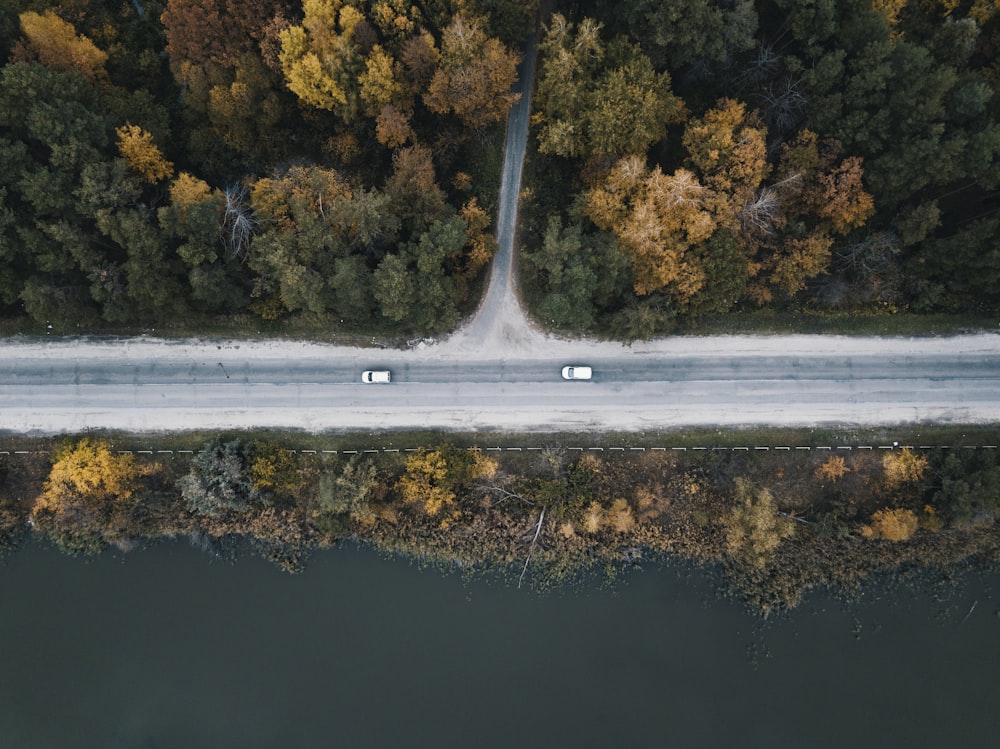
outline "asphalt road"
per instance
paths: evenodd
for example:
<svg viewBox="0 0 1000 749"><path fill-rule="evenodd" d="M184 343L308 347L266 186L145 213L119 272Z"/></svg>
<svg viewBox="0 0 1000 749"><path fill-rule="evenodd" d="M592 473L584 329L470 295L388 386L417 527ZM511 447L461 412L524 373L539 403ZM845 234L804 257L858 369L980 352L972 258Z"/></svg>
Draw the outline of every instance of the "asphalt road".
<svg viewBox="0 0 1000 749"><path fill-rule="evenodd" d="M661 354L623 350L619 356L573 360L545 358L455 361L407 352L372 351L343 356L242 354L208 345L166 357L140 352L108 358L75 355L70 348L54 349L46 355L5 356L0 364L0 431L57 432L97 427L145 430L279 426L318 429L422 428L528 430L565 429L649 429L698 424L869 424L929 421L973 422L1000 421L1000 351L963 353L784 355ZM559 370L564 363L586 363L595 369L592 382L562 381ZM388 385L361 384L360 373L364 368L391 369L394 381Z"/></svg>

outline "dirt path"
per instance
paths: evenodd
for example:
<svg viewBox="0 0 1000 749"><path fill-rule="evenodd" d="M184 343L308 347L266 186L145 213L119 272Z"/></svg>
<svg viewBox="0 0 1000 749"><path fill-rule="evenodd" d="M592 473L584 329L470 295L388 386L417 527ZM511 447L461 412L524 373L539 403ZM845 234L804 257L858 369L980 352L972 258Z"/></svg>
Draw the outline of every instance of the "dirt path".
<svg viewBox="0 0 1000 749"><path fill-rule="evenodd" d="M521 95L519 102L512 108L508 119L497 223L498 250L494 258L487 291L475 315L452 335L436 347L442 354L460 352L497 358L520 355L545 345L547 337L531 324L520 305L515 272L516 265L515 242L518 224L518 208L528 133L532 87L537 50L533 35L526 45L516 88Z"/></svg>

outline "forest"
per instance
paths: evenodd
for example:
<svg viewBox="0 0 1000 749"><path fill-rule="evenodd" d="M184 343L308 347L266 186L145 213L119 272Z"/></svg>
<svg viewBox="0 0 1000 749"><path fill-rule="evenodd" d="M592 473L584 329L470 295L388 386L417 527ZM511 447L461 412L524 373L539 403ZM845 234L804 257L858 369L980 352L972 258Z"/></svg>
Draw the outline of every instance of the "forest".
<svg viewBox="0 0 1000 749"><path fill-rule="evenodd" d="M541 591L616 576L633 566L683 560L721 573L721 589L735 594L764 616L797 605L808 591L819 586L850 597L869 579L954 580L963 569L1000 562L1000 450L967 444L978 437L995 440L996 432L976 434L969 433L965 443L927 449L912 447L776 451L623 449L567 450L567 435L542 437L540 450L491 450L439 438L413 450L357 450L363 435L344 437L356 449L302 449L302 437L240 434L217 435L200 444L188 437L182 452L175 441L95 435L18 443L29 450L0 452L0 552L12 550L28 533L73 554L95 554L111 548L126 552L158 540L181 537L225 559L251 549L291 572L301 570L312 552L350 539L392 553Z"/></svg>
<svg viewBox="0 0 1000 749"><path fill-rule="evenodd" d="M500 174L479 154L499 151L493 142L512 102L519 52L503 39L531 24L531 9L521 3L364 0L136 0L132 4L97 0L13 0L0 13L0 255L0 314L56 324L69 331L106 324L141 325L241 313L265 320L307 314L367 329L436 330L452 326L476 292L481 269L493 255L490 226Z"/></svg>
<svg viewBox="0 0 1000 749"><path fill-rule="evenodd" d="M700 319L760 309L868 314L936 313L990 315L1000 311L1000 122L1000 3L990 0L590 0L574 3L484 0L9 0L0 7L0 314L8 330L51 324L57 332L125 330L236 319L277 332L299 320L315 320L330 330L390 336L446 330L475 307L495 244L493 229L504 127L528 33L537 28L538 60L521 232L523 288L531 309L546 326L610 334L628 340L664 333Z"/></svg>
<svg viewBox="0 0 1000 749"><path fill-rule="evenodd" d="M768 2L694 0L613 2L596 0L575 13L557 13L544 23L533 113L537 146L528 227L537 240L528 253L525 283L539 318L556 327L603 331L628 340L670 331L682 323L762 309L822 314L995 313L1000 306L997 84L1000 4L986 0L772 0Z"/></svg>

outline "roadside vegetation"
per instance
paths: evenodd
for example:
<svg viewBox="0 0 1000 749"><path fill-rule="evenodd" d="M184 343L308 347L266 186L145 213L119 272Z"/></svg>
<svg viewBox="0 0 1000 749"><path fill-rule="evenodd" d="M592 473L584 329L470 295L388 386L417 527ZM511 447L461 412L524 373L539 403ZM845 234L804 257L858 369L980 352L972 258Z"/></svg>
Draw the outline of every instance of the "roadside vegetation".
<svg viewBox="0 0 1000 749"><path fill-rule="evenodd" d="M96 554L110 548L127 551L159 539L181 537L224 557L250 547L290 571L302 570L310 553L351 539L428 563L506 579L510 584L540 589L572 584L596 573L614 575L632 564L679 558L720 571L727 587L762 614L796 605L809 590L820 586L850 596L870 578L892 578L921 571L941 577L973 565L995 565L1000 559L1000 450L962 447L959 440L947 449L768 450L569 450L575 438L547 436L545 450L500 452L458 445L462 440L428 442L417 451L331 453L292 451L288 446L302 441L290 435L212 435L193 454L155 452L174 449L176 437L152 441L150 455L120 452L113 437L87 437L38 442L49 454L0 455L0 541L9 553L29 533L71 554ZM743 443L767 436L794 443L799 433L728 435ZM969 437L996 441L996 431L980 430ZM855 438L841 433L838 443Z"/></svg>

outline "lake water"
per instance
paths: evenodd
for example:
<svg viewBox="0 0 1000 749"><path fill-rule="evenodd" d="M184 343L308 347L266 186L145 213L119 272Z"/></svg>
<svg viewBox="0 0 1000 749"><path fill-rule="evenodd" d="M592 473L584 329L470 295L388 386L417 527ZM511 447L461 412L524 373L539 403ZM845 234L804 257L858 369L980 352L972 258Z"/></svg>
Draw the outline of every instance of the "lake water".
<svg viewBox="0 0 1000 749"><path fill-rule="evenodd" d="M0 569L0 748L403 747L971 747L995 745L1000 727L1000 575L976 575L944 601L908 593L846 605L813 595L799 610L765 626L731 602L715 599L704 579L668 569L635 571L613 590L599 589L544 595L421 569L353 547L316 555L303 575L287 576L259 559L223 563L178 542L135 553L84 561L29 544Z"/></svg>

